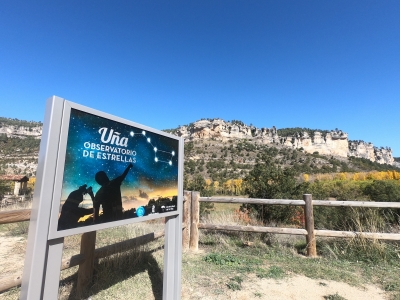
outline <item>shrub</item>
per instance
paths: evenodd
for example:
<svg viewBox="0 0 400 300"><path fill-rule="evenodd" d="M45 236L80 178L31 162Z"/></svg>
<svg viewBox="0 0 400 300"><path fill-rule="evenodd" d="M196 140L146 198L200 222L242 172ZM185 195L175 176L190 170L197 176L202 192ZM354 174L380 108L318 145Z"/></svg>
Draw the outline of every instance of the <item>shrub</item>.
<svg viewBox="0 0 400 300"><path fill-rule="evenodd" d="M302 192L307 184L297 184L294 174L295 175L292 169L283 169L273 163L271 157L263 156L263 161L256 164L254 167L244 179L246 187L245 191L249 196L251 198L274 199L301 199ZM277 221L278 222L290 222L297 214L297 208L292 206L286 206L270 205L266 206L262 205L247 205L257 213L258 217L265 222Z"/></svg>

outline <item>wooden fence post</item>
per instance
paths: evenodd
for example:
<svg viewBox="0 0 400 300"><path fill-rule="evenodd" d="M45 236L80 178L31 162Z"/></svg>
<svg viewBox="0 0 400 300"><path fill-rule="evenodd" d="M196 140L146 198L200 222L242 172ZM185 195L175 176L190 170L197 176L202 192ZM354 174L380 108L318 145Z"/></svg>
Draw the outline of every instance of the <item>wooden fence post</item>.
<svg viewBox="0 0 400 300"><path fill-rule="evenodd" d="M82 293L92 279L95 255L96 231L91 232L83 233L81 239L81 245L80 254L83 254L85 259L79 266L78 272L77 287L77 294L82 296Z"/></svg>
<svg viewBox="0 0 400 300"><path fill-rule="evenodd" d="M182 235L182 246L183 250L187 250L189 248L191 220L191 192L189 191L184 191L183 213L183 223L185 227L183 230Z"/></svg>
<svg viewBox="0 0 400 300"><path fill-rule="evenodd" d="M307 245L307 256L310 257L315 257L317 256L316 247L316 242L314 228L313 206L312 199L312 195L310 194L305 194L303 195L303 199L305 202L304 212L305 214L305 225L307 233L306 239Z"/></svg>
<svg viewBox="0 0 400 300"><path fill-rule="evenodd" d="M190 242L189 246L191 251L197 251L198 249L199 233L198 229L199 219L199 203L200 193L198 192L192 192L191 195L191 215L190 236Z"/></svg>

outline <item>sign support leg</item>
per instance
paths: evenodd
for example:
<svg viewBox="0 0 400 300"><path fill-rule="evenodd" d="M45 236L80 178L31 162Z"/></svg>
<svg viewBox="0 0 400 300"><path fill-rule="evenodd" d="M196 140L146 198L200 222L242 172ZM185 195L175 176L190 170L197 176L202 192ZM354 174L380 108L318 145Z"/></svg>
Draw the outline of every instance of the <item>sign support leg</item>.
<svg viewBox="0 0 400 300"><path fill-rule="evenodd" d="M47 251L46 271L45 275L43 295L42 299L46 300L50 300L57 299L58 297L59 284L60 272L62 257L64 238L59 238L52 240L48 241L47 247L48 253Z"/></svg>
<svg viewBox="0 0 400 300"><path fill-rule="evenodd" d="M181 271L182 253L181 248L182 240L182 236L181 223L182 225L181 214L169 217L166 218L165 233L164 263L163 286L163 300L177 300L181 299Z"/></svg>

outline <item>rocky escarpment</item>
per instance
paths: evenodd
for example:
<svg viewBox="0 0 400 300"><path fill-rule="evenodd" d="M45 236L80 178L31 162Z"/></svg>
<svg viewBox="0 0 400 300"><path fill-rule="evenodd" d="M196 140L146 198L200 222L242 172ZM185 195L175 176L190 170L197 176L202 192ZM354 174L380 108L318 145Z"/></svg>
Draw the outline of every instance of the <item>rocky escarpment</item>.
<svg viewBox="0 0 400 300"><path fill-rule="evenodd" d="M349 156L364 158L368 159L372 161L375 161L382 164L385 163L393 165L394 164L397 166L394 161L391 148L387 147L385 148L381 147L381 148L374 147L373 143L367 143L363 141L349 141Z"/></svg>
<svg viewBox="0 0 400 300"><path fill-rule="evenodd" d="M341 157L346 157L351 156L365 158L381 164L394 164L394 161L391 148L376 148L372 143L368 143L361 141L348 141L348 134L340 130L333 130L329 132L322 133L318 131L313 131L311 136L307 131L297 133L287 136L279 136L278 131L275 127L269 128L257 128L254 126L249 126L239 121L227 122L221 119L214 119L212 120L200 120L186 126L182 126L175 130L176 134L183 137L187 140L212 139L225 142L231 139L250 139L257 143L264 144L277 144L296 149L302 149L306 152L311 153L317 152L322 155L329 155Z"/></svg>
<svg viewBox="0 0 400 300"><path fill-rule="evenodd" d="M2 134L7 136L9 138L24 138L29 136L35 138L40 139L42 135L42 126L35 126L29 127L27 126L9 125L0 124L0 135Z"/></svg>
<svg viewBox="0 0 400 300"><path fill-rule="evenodd" d="M22 174L31 176L36 173L39 145L42 134L42 124L38 122L21 121L16 119L11 119L0 117L0 174L6 174L10 175L15 174Z"/></svg>

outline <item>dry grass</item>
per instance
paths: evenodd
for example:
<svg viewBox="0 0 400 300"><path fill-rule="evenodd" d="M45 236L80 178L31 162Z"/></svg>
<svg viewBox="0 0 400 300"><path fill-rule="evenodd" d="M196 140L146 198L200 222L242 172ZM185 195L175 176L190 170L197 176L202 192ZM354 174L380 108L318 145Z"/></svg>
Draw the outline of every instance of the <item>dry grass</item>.
<svg viewBox="0 0 400 300"><path fill-rule="evenodd" d="M30 209L32 206L32 201L21 201L13 200L13 203L9 205L1 206L0 208L0 212L2 211L6 211L22 209Z"/></svg>
<svg viewBox="0 0 400 300"><path fill-rule="evenodd" d="M112 255L96 261L93 281L83 296L83 298L77 296L76 291L76 283L78 267L69 268L61 272L59 292L59 299L85 299L89 297L92 299L126 299L126 295L134 290L138 298L134 299L159 299L162 292L162 282L163 248L164 239L162 238L154 242L120 253ZM96 248L97 248L123 241L152 232L156 232L164 229L164 224L163 219L158 219L160 220L128 225L97 231ZM68 236L64 240L64 245L63 258L68 258L80 252L80 245L81 235ZM19 299L20 288L15 288L0 294L0 299ZM20 262L24 260L25 248L14 258ZM1 226L13 226L20 223L6 224ZM9 231L4 230L8 235ZM26 238L25 234L21 238Z"/></svg>

